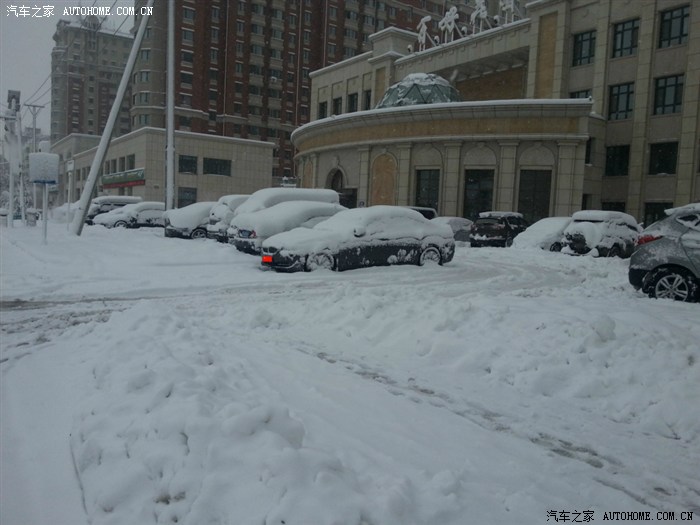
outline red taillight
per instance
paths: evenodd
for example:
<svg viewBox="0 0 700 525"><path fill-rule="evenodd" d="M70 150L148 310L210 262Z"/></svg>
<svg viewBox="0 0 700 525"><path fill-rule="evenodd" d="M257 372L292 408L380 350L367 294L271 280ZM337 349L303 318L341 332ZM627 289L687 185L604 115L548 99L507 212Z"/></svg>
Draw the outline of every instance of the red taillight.
<svg viewBox="0 0 700 525"><path fill-rule="evenodd" d="M263 255L262 258L262 263L266 263L271 264L272 262L272 256L270 255Z"/></svg>
<svg viewBox="0 0 700 525"><path fill-rule="evenodd" d="M645 235L641 235L637 238L636 245L639 246L661 239L663 237L662 235L644 234Z"/></svg>

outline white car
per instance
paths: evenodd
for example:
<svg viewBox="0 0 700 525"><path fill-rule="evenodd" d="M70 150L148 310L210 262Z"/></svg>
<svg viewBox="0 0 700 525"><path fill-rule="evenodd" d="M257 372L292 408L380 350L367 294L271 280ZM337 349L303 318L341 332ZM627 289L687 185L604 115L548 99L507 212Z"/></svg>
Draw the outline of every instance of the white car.
<svg viewBox="0 0 700 525"><path fill-rule="evenodd" d="M182 208L169 210L165 212L163 217L165 229L164 232L165 237L175 237L195 239L207 238L207 227L211 210L216 203L214 202L199 202L188 205Z"/></svg>
<svg viewBox="0 0 700 525"><path fill-rule="evenodd" d="M142 197L132 196L122 196L116 195L114 196L108 195L95 198L91 201L86 219L86 224L94 224L94 218L98 215L109 212L113 210L129 204L139 203L143 201Z"/></svg>
<svg viewBox="0 0 700 525"><path fill-rule="evenodd" d="M163 227L163 214L165 210L165 206L163 202L151 201L145 201L133 204L129 204L106 213L98 215L93 219L94 224L100 224L108 228L117 227L126 227L130 228L147 227Z"/></svg>
<svg viewBox="0 0 700 525"><path fill-rule="evenodd" d="M209 217L209 222L206 227L207 233L207 237L215 239L221 242L227 242L227 230L230 226L230 222L234 215L236 209L248 199L250 195L235 195L223 195L212 208Z"/></svg>
<svg viewBox="0 0 700 525"><path fill-rule="evenodd" d="M253 254L259 254L263 241L273 235L299 227L311 228L320 222L347 208L339 204L333 203L310 201L286 201L256 212L239 214L231 220L231 242L240 251Z"/></svg>
<svg viewBox="0 0 700 525"><path fill-rule="evenodd" d="M561 251L563 246L564 231L572 221L571 217L548 217L539 220L520 233L514 238L512 246L515 248L533 248L557 252Z"/></svg>
<svg viewBox="0 0 700 525"><path fill-rule="evenodd" d="M605 257L614 257L629 258L633 252L637 238L642 229L633 216L622 212L598 210L583 210L572 214L572 221L564 231L564 235L562 253L574 255L586 255Z"/></svg>

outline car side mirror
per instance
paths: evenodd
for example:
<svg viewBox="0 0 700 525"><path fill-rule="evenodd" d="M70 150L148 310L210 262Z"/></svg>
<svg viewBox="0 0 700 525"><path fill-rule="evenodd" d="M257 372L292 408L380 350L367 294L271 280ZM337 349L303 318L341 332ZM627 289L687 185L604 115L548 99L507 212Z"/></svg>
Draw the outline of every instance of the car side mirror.
<svg viewBox="0 0 700 525"><path fill-rule="evenodd" d="M354 236L357 237L363 237L366 233L366 231L364 227L356 227L354 230Z"/></svg>

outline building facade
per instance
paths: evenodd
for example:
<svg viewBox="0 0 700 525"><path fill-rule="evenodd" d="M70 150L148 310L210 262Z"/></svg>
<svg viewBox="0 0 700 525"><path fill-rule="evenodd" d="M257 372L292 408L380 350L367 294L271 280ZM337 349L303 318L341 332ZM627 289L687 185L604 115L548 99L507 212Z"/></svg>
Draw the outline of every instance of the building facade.
<svg viewBox="0 0 700 525"><path fill-rule="evenodd" d="M207 134L273 142L276 146L272 176L275 181L295 176L294 150L290 137L295 128L310 121L312 109L309 72L360 54L367 48L369 35L388 26L414 28L426 15L436 27L442 9L441 2L418 0L302 0L291 2L284 0L174 0L170 2L156 2L132 77L131 127L165 127L167 8L171 4L175 10L175 129ZM145 4L145 0L136 0L136 13Z"/></svg>
<svg viewBox="0 0 700 525"><path fill-rule="evenodd" d="M182 207L199 201L216 201L220 196L230 194L247 194L271 185L271 174L274 144L231 137L220 137L176 130L175 201L176 207ZM165 193L165 129L143 127L112 140L102 168L99 183L95 189L95 195L129 195L140 196L145 200L162 201ZM52 151L60 155L61 165L68 168L60 178L58 190L61 202L74 202L79 199L85 186L97 148L99 138L89 135L72 134L52 145Z"/></svg>
<svg viewBox="0 0 700 525"><path fill-rule="evenodd" d="M72 133L100 135L105 127L133 42L132 35L103 29L98 18L92 16L79 20L59 20L53 38L55 42L51 57L51 140L55 142ZM127 99L120 112L114 131L114 137L130 132L129 105Z"/></svg>
<svg viewBox="0 0 700 525"><path fill-rule="evenodd" d="M372 50L312 73L311 106L312 122L298 129L291 138L298 149L296 160L304 185L337 188L361 205L384 203L415 205L433 204L444 215L472 216L488 209L521 211L532 220L549 215L567 215L584 207L626 211L648 224L666 208L700 200L699 104L700 84L700 8L688 0L540 0L521 7L512 2L500 2L501 11L490 10L483 1L476 4L484 9L469 13L450 10L439 24L443 32L386 29L369 37ZM412 73L433 73L449 80L462 96L463 102L362 111L375 106L386 90ZM356 100L369 101L358 108Z"/></svg>

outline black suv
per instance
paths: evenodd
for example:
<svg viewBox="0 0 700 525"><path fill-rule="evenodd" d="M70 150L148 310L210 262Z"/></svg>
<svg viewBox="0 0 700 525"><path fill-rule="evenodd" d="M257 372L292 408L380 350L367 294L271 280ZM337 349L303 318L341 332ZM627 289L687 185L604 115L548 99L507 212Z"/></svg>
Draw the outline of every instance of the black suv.
<svg viewBox="0 0 700 525"><path fill-rule="evenodd" d="M507 247L511 246L515 237L529 226L527 222L520 213L514 212L505 212L489 211L480 213L478 218L474 222L471 227L469 238L471 247L492 246L500 246Z"/></svg>

